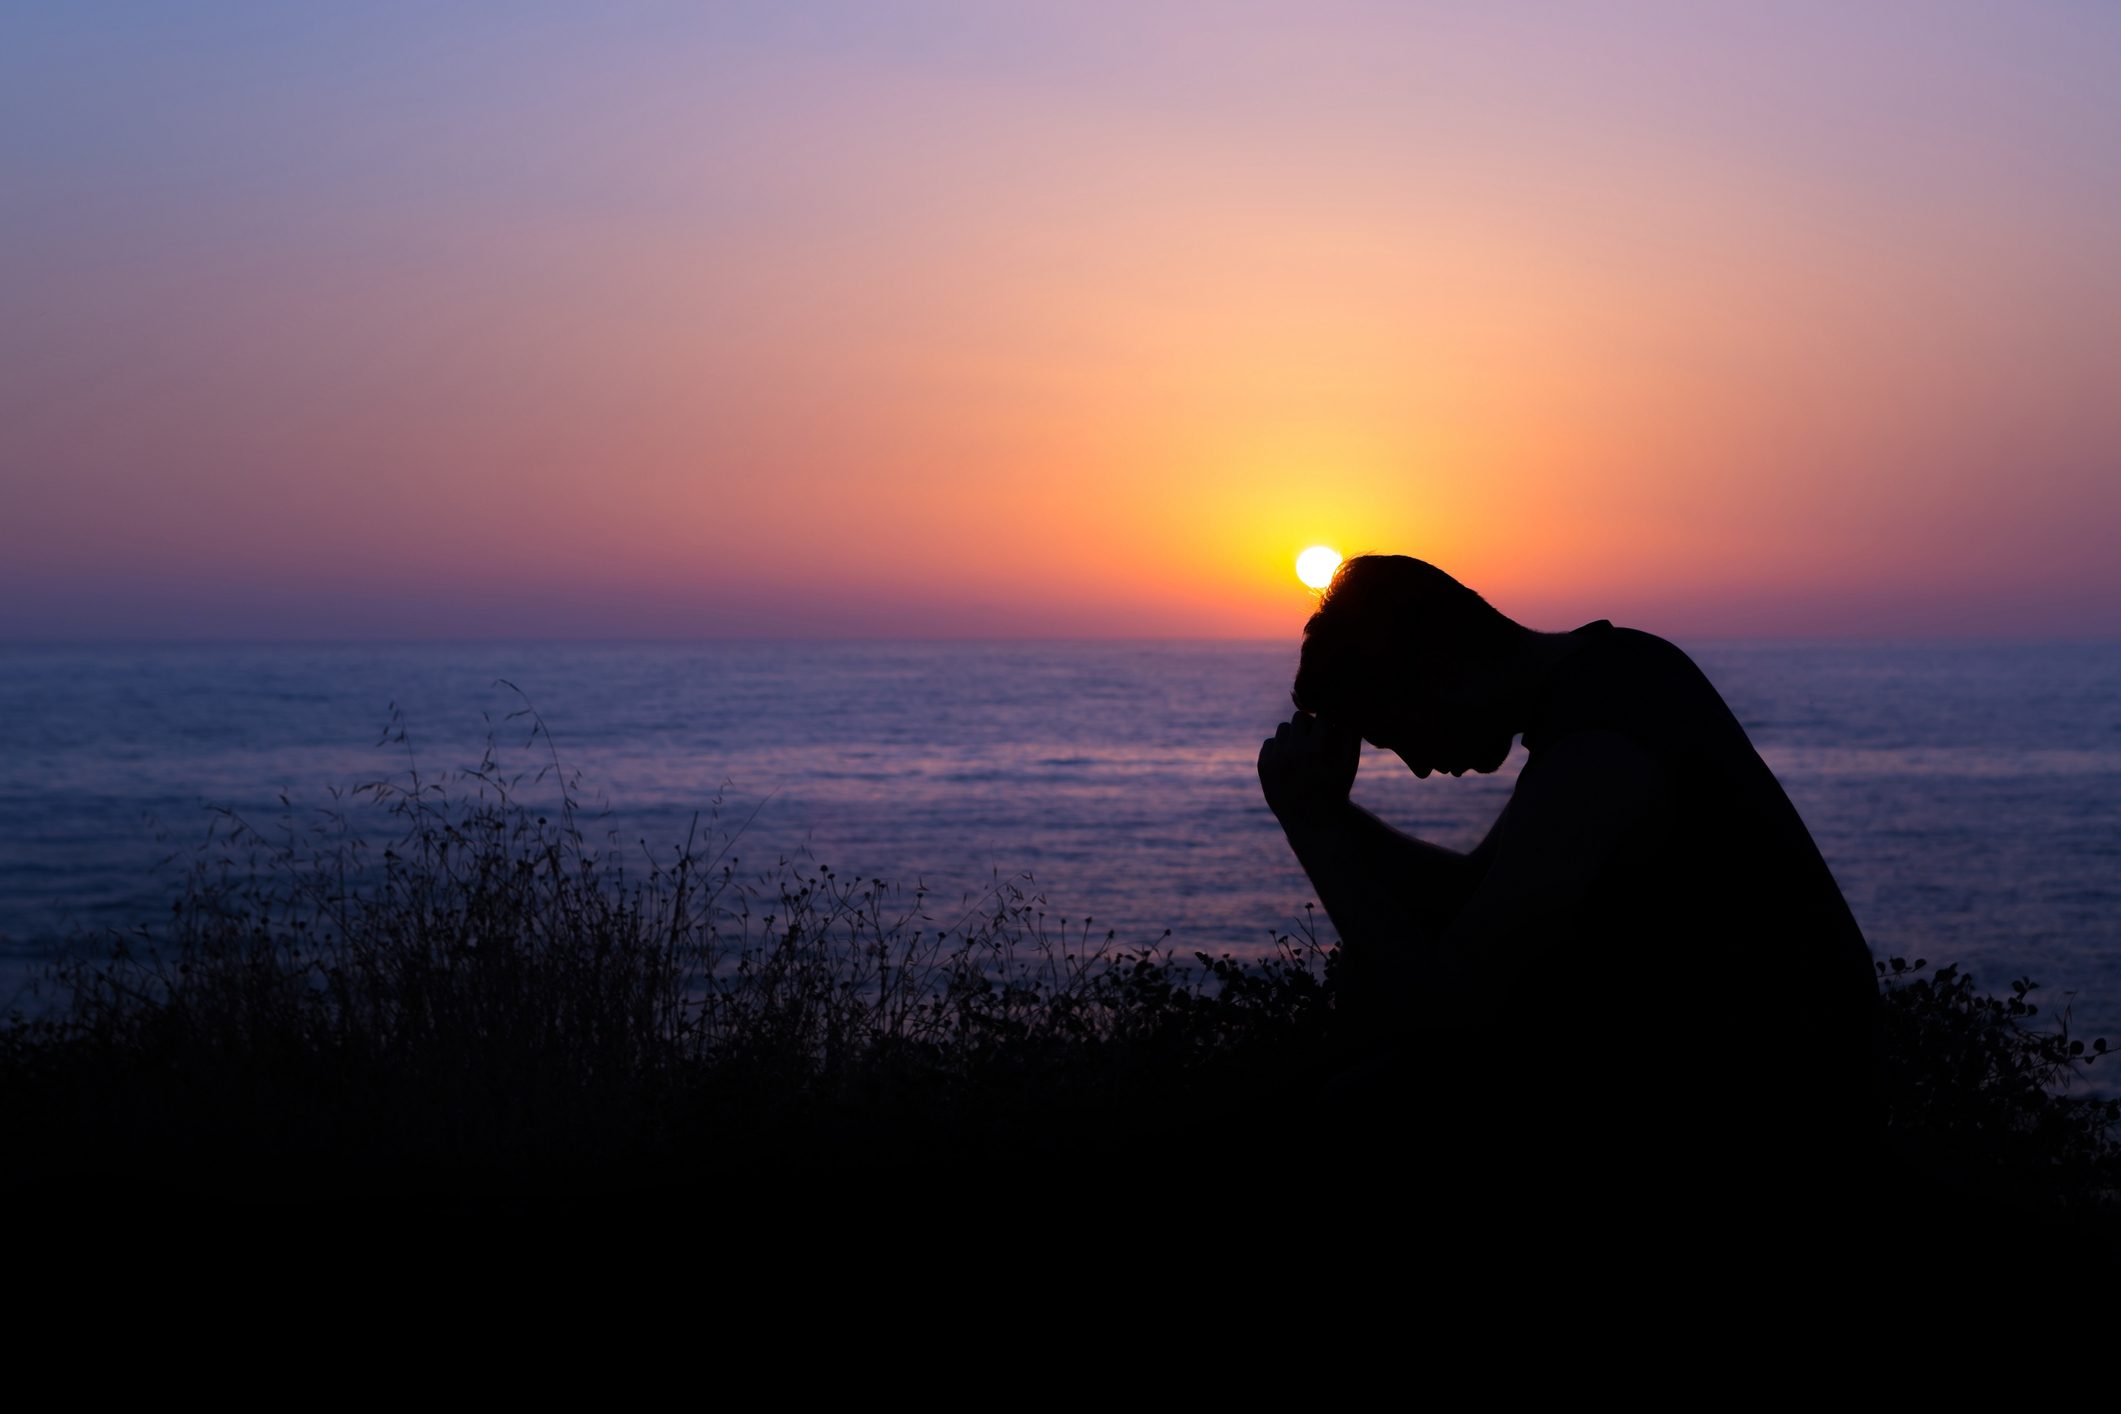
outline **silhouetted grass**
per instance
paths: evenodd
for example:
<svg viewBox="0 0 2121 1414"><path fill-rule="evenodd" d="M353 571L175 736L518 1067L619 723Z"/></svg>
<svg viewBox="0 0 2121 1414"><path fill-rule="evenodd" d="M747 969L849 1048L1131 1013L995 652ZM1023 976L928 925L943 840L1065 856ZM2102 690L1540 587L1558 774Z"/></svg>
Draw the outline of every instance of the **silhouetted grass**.
<svg viewBox="0 0 2121 1414"><path fill-rule="evenodd" d="M1883 987L1881 1060L1885 1138L1902 1162L1953 1190L2037 1209L2121 1203L2121 1099L2067 1093L2077 1071L2118 1054L2105 1038L2072 1037L2066 1011L2050 1024L2038 1022L2037 984L2029 978L2015 979L2006 998L1978 993L1971 977L1953 964L1928 973L1926 960L1894 958L1877 964Z"/></svg>
<svg viewBox="0 0 2121 1414"><path fill-rule="evenodd" d="M1162 1143L1328 1059L1332 955L1309 938L1250 968L1205 957L1183 969L1163 943L1133 949L1049 910L1020 880L953 903L791 859L746 869L715 814L666 854L591 845L574 790L551 763L526 786L551 799L541 812L489 752L478 766L437 781L415 771L352 790L312 824L286 819L269 831L224 812L164 919L61 960L48 980L49 1008L6 1029L5 1082L17 1180L149 1170L211 1185L232 1171L312 1185L540 1191L704 1166L765 1175L836 1160L869 1168L1050 1155L1087 1144Z"/></svg>
<svg viewBox="0 0 2121 1414"><path fill-rule="evenodd" d="M1158 1156L1246 1155L1302 1129L1329 1080L1362 1054L1336 1023L1337 952L1307 934L1281 937L1267 961L1175 957L1167 938L1139 947L1055 914L1020 880L955 903L792 860L749 868L713 813L667 852L591 845L575 793L552 762L531 780L503 775L490 751L478 766L437 781L414 771L352 791L309 825L289 817L268 831L225 813L164 919L59 962L47 982L48 1008L0 1031L0 1087L14 1183L46 1191L124 1176L249 1195L566 1193L737 1176L754 1183L834 1172L931 1176L1092 1159L1139 1165ZM1883 965L1885 1144L1907 1171L1935 1175L1942 1192L2037 1212L2108 1212L2121 1193L2121 1104L2060 1093L2070 1075L2107 1052L2036 1018L2029 979L2003 999L1980 996L1963 973L1895 960Z"/></svg>

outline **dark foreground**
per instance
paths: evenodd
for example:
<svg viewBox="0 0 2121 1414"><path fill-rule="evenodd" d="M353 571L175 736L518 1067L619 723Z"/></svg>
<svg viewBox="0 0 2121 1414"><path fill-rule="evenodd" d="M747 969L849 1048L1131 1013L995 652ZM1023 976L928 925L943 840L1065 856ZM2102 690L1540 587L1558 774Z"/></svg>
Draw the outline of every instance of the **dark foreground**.
<svg viewBox="0 0 2121 1414"><path fill-rule="evenodd" d="M1723 1114L1673 1112L1661 1133L1620 1143L1553 1127L1554 1105L1524 1085L1483 1086L1497 1069L1348 1034L1334 950L1301 938L1262 964L1121 948L1006 885L961 907L785 865L747 877L719 843L634 867L589 853L569 827L513 809L503 792L470 809L386 791L376 800L398 830L374 848L357 831L273 842L232 829L160 926L106 942L54 972L43 1011L0 1034L0 1119L9 1137L4 1178L19 1212L85 1215L152 1201L244 1223L324 1203L336 1221L587 1216L619 1209L761 1233L910 1222L1007 1224L1043 1211L1089 1214L1094 1241L1190 1232L1294 1262L1410 1261L1468 1269L1669 1268L1732 1280L1823 1263L1880 1280L1966 1278L1972 1252L2028 1275L2085 1276L2121 1269L2121 1104L2059 1094L2075 1070L2106 1057L2039 1014L2030 981L1989 998L1953 969L1882 965L1882 1060L1876 1130L1826 1170L1794 1173L1770 1155L1734 1160L1704 1136L1744 1132L1742 1095ZM1484 1042L1529 1054L1538 1038L1487 1037Z"/></svg>

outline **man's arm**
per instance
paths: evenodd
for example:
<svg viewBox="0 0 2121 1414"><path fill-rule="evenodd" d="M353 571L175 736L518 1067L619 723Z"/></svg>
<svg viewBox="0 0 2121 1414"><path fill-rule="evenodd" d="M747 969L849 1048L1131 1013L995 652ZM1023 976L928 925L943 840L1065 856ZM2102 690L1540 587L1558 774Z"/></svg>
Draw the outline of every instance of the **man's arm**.
<svg viewBox="0 0 2121 1414"><path fill-rule="evenodd" d="M1522 770L1508 810L1510 827L1431 957L1436 970L1426 983L1498 1002L1521 970L1555 941L1565 943L1581 918L1581 908L1623 844L1647 848L1644 831L1683 824L1671 817L1671 780L1655 756L1630 738L1611 731L1586 731L1553 743Z"/></svg>
<svg viewBox="0 0 2121 1414"><path fill-rule="evenodd" d="M1418 939L1439 937L1471 894L1492 852L1497 830L1469 856L1416 839L1389 826L1347 799L1360 760L1361 740L1352 730L1300 713L1262 744L1259 768L1263 791L1342 941L1352 952L1384 956L1408 950Z"/></svg>

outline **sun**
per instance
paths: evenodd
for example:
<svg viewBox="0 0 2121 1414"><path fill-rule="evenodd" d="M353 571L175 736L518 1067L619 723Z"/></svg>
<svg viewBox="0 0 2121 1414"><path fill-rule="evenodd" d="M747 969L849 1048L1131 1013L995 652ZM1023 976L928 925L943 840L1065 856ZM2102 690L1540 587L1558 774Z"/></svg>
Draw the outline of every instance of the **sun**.
<svg viewBox="0 0 2121 1414"><path fill-rule="evenodd" d="M1302 551L1296 558L1296 576L1306 585L1315 590L1322 590L1330 583L1335 571L1342 561L1342 557L1333 549L1323 546L1313 546Z"/></svg>

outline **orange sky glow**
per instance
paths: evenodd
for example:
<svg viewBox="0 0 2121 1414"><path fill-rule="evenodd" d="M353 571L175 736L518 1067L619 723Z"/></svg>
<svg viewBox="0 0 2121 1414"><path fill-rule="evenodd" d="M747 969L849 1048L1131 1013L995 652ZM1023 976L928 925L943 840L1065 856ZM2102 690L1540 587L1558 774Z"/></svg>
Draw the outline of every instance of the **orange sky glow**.
<svg viewBox="0 0 2121 1414"><path fill-rule="evenodd" d="M1292 558L1311 543L1427 557L1536 628L1608 617L1669 634L2121 634L2121 160L2121 14L2092 6L1270 5L860 6L423 9L55 8L0 44L0 637L245 637L1292 634L1306 610Z"/></svg>

